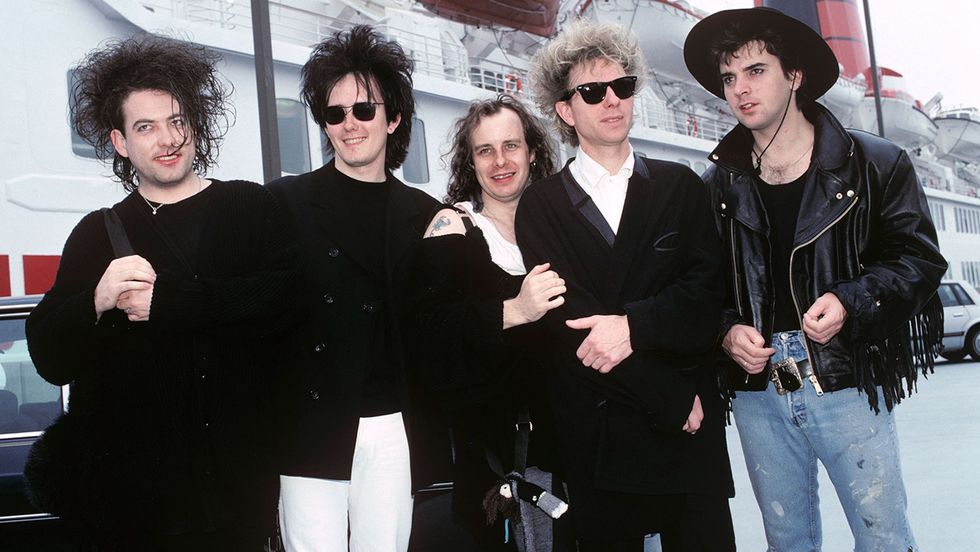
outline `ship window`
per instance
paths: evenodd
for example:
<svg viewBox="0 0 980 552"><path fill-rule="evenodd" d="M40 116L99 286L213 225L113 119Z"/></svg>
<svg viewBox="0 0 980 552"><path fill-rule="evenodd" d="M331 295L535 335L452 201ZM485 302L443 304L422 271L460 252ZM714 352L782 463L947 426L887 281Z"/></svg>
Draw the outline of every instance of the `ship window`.
<svg viewBox="0 0 980 552"><path fill-rule="evenodd" d="M934 225L938 231L945 231L946 229L944 214L944 209L942 205L937 203L930 203L929 206L930 212Z"/></svg>
<svg viewBox="0 0 980 552"><path fill-rule="evenodd" d="M319 132L320 142L320 149L323 160L322 162L324 166L329 163L334 157L334 153L328 136L321 127Z"/></svg>
<svg viewBox="0 0 980 552"><path fill-rule="evenodd" d="M417 184L425 184L429 182L429 172L426 143L425 128L424 122L417 117L413 117L412 126L411 139L406 159L403 165L403 175L405 180L410 183Z"/></svg>
<svg viewBox="0 0 980 552"><path fill-rule="evenodd" d="M75 130L74 126L71 124L70 115L67 122L70 132L72 152L76 155L86 158L94 159L98 158L94 147L85 141ZM71 99L77 79L74 71L70 70L67 73L68 94Z"/></svg>
<svg viewBox="0 0 980 552"><path fill-rule="evenodd" d="M277 98L276 103L281 169L283 173L298 174L310 171L310 154L306 110L300 102L290 99Z"/></svg>

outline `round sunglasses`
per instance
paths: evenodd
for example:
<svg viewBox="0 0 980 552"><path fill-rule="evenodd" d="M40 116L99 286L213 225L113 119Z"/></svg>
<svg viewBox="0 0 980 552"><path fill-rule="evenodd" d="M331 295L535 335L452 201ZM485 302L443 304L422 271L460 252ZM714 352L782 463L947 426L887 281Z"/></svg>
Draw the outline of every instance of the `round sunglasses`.
<svg viewBox="0 0 980 552"><path fill-rule="evenodd" d="M376 105L384 105L383 102L359 102L349 106L343 106L335 105L327 107L324 112L324 118L327 124L332 125L336 125L341 123L345 120L347 112L350 111L357 120L364 122L372 121L376 115Z"/></svg>
<svg viewBox="0 0 980 552"><path fill-rule="evenodd" d="M568 102L573 97L576 91L581 95L582 99L586 104L593 105L602 102L606 95L607 88L611 87L615 95L622 100L628 99L634 95L637 80L637 76L624 76L610 81L604 81L584 83L577 86L567 92L563 100Z"/></svg>

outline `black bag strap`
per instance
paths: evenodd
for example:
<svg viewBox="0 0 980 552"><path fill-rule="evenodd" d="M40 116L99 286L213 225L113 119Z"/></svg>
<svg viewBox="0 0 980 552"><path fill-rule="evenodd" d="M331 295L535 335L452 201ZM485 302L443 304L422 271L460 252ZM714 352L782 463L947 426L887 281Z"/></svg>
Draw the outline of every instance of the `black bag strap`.
<svg viewBox="0 0 980 552"><path fill-rule="evenodd" d="M504 471L501 461L496 452L485 446L484 451L488 466L501 480L507 480L511 478L512 474L516 474L523 478L527 465L530 432L534 429L530 417L526 403L519 408L515 429L514 463L510 472Z"/></svg>
<svg viewBox="0 0 980 552"><path fill-rule="evenodd" d="M111 208L102 208L101 211L103 215L105 227L107 231L112 247L115 258L119 258L134 255L135 252L128 238L124 225L116 212Z"/></svg>
<svg viewBox="0 0 980 552"><path fill-rule="evenodd" d="M458 213L463 224L467 234L472 231L475 226L468 212L454 205L450 205L449 207Z"/></svg>

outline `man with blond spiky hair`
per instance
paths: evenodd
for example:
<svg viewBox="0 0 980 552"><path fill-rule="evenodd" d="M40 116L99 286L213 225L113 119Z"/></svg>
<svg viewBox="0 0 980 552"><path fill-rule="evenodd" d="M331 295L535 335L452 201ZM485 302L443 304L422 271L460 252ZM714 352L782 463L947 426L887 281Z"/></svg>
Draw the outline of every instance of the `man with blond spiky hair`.
<svg viewBox="0 0 980 552"><path fill-rule="evenodd" d="M725 440L724 405L716 385L712 356L722 301L721 253L703 182L689 169L678 164L637 156L628 140L633 118L633 97L647 71L636 37L618 26L581 21L572 24L535 56L531 79L539 109L553 120L563 141L578 148L564 170L527 188L515 218L517 239L527 267L547 262L566 282L565 302L542 318L553 340L545 354L552 365L548 373L548 397L558 423L560 452L580 551L640 551L645 533L660 532L664 551L734 551L734 539L728 502L733 490Z"/></svg>

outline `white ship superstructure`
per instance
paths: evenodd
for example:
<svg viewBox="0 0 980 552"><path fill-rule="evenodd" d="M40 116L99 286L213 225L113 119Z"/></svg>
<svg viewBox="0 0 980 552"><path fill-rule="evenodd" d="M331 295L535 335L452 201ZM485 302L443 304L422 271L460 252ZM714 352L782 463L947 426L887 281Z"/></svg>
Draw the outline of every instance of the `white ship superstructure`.
<svg viewBox="0 0 980 552"><path fill-rule="evenodd" d="M0 29L4 80L0 140L7 156L0 169L0 296L43 292L50 286L65 238L83 214L123 198L122 186L112 180L110 170L91 157L91 149L72 135L66 118L71 65L107 39L127 37L139 32L160 33L204 44L223 53L222 74L235 86L236 119L222 147L219 166L212 173L217 178L261 179L262 172L250 5L240 0L34 0L5 4ZM415 84L417 112L409 158L396 175L434 196L442 198L448 177L441 161L450 127L471 100L504 91L527 97L526 73L531 56L546 38L523 31L491 25L477 25L463 17L440 17L414 0L292 0L269 3L282 168L285 173L304 172L323 165L322 134L299 101L300 69L315 42L354 23L369 23L400 43L416 59ZM689 28L706 13L684 1L638 0L507 2L519 17L525 9L535 31L547 27L547 16L556 12L555 27L577 16L614 21L640 29L653 73L636 99L632 143L640 154L683 162L699 173L707 167L706 155L735 123L724 103L696 86L684 67L680 50ZM976 164L980 126L977 116L962 124L959 112L934 113L935 122L909 98L895 98L898 112L888 120L900 120L903 106L912 105L925 119L919 123L934 132L932 139L889 136L910 150L930 201L944 252L952 262L948 276L980 284L980 249L975 246L980 229L980 175ZM866 75L845 74L823 101L847 123L869 129Z"/></svg>

